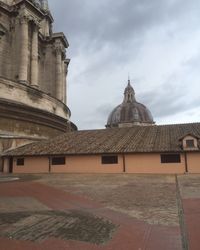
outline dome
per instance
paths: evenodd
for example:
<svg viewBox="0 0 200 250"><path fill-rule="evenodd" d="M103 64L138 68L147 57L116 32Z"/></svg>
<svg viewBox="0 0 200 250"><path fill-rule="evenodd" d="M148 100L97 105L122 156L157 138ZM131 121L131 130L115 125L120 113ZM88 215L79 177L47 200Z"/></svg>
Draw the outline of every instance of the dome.
<svg viewBox="0 0 200 250"><path fill-rule="evenodd" d="M122 103L115 108L114 109L109 116L108 119L106 127L108 128L115 127L130 127L134 125L151 125L155 124L152 117L151 113L146 106L136 101L135 96L135 92L133 88L130 83L130 79L124 92L124 99Z"/></svg>

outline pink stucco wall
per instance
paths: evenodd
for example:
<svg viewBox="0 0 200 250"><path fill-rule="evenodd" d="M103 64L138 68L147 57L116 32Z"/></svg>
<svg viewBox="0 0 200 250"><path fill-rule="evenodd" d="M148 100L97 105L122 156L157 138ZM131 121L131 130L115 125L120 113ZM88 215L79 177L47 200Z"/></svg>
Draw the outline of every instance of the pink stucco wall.
<svg viewBox="0 0 200 250"><path fill-rule="evenodd" d="M66 164L62 166L51 166L51 172L54 173L66 172L67 173L122 173L123 171L123 157L119 154L118 160L118 164L101 164L101 156L99 155L95 156L67 156L66 159Z"/></svg>
<svg viewBox="0 0 200 250"><path fill-rule="evenodd" d="M13 163L13 173L48 173L49 171L49 161L48 157L25 157L24 160L24 166L17 166L16 163L16 158L14 158Z"/></svg>
<svg viewBox="0 0 200 250"><path fill-rule="evenodd" d="M188 152L187 154L188 170L189 173L200 173L200 154L198 151L197 153L193 152Z"/></svg>
<svg viewBox="0 0 200 250"><path fill-rule="evenodd" d="M160 156L160 154L147 154L143 153L145 154L134 154L126 155L125 161L126 167L126 172L129 173L156 173L163 174L180 173L184 173L185 171L185 164L184 155L181 155L181 163L161 163Z"/></svg>
<svg viewBox="0 0 200 250"><path fill-rule="evenodd" d="M126 173L142 173L175 174L175 173L180 174L185 172L185 159L184 154L181 154L181 163L167 163L163 164L160 160L160 154L144 154L129 154L125 155L125 161L123 160L123 156L121 155L118 156L118 164L101 164L101 155L79 156L66 156L66 165L50 165L50 171L53 173L123 173L124 166L124 161L125 164ZM14 159L13 166L13 173L49 173L49 158L47 157L26 157L25 159L24 166L16 166L16 159ZM187 152L188 169L190 173L200 173L200 153L196 152ZM4 170L8 168L5 163ZM9 161L5 160L3 161L6 163Z"/></svg>
<svg viewBox="0 0 200 250"><path fill-rule="evenodd" d="M9 159L7 158L6 157L3 161L3 172L5 173L9 173Z"/></svg>

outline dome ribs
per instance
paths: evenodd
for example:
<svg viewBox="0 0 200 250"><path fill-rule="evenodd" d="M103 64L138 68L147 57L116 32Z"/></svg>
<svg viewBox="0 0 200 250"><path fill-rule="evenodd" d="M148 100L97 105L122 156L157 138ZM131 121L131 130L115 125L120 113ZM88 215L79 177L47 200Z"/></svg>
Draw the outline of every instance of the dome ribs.
<svg viewBox="0 0 200 250"><path fill-rule="evenodd" d="M119 127L131 127L135 125L151 125L155 124L151 113L147 108L146 106L136 101L135 94L135 92L133 88L130 83L130 79L124 92L124 99L122 103L115 108L113 110L110 114L108 118L106 127L108 128Z"/></svg>

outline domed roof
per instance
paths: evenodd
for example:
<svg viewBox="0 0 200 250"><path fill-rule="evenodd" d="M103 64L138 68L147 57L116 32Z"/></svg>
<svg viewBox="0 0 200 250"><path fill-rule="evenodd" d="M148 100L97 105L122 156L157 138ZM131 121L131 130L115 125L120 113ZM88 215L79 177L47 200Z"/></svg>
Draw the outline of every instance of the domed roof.
<svg viewBox="0 0 200 250"><path fill-rule="evenodd" d="M151 125L155 124L152 117L151 113L146 106L136 101L135 94L135 92L133 88L130 83L130 80L128 80L128 84L124 92L124 98L123 102L114 109L109 116L108 119L106 127L108 128L113 127L130 127L134 125Z"/></svg>

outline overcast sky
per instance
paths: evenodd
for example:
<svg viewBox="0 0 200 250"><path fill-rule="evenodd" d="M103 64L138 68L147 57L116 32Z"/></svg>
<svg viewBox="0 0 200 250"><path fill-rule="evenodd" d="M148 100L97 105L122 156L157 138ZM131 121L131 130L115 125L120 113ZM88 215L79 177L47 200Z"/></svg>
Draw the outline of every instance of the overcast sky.
<svg viewBox="0 0 200 250"><path fill-rule="evenodd" d="M68 105L72 112L71 120L81 129L104 128L109 114L123 99L123 91L127 84L128 73L136 93L136 100L148 106L157 124L195 122L200 122L200 0L194 0L87 0L49 0L50 9L54 18L54 32L63 31L69 42L68 56L71 60L68 78Z"/></svg>

